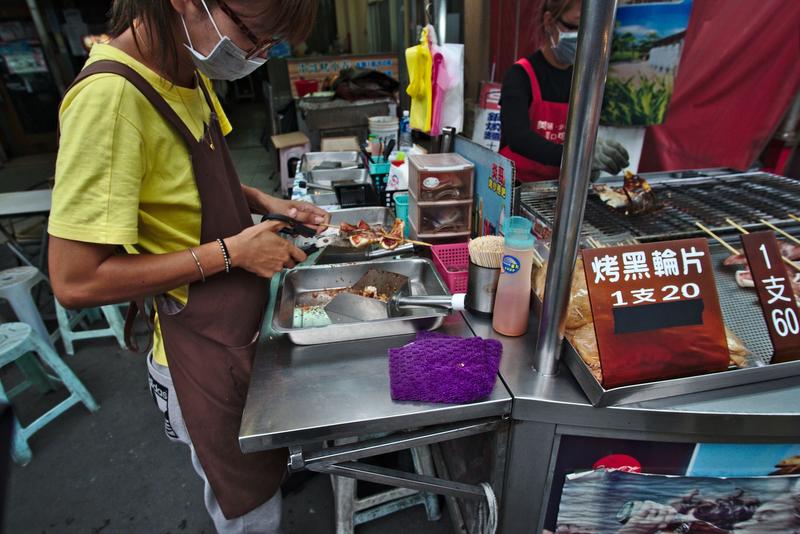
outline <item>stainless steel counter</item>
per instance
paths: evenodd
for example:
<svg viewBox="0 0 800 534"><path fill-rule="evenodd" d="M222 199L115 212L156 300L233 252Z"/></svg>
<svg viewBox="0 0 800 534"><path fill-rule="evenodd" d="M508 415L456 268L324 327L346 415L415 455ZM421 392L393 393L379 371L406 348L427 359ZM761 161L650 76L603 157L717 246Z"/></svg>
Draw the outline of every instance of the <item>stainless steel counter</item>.
<svg viewBox="0 0 800 534"><path fill-rule="evenodd" d="M412 429L426 426L459 422L489 417L500 417L511 412L511 396L499 378L492 394L488 399L470 404L457 405L391 401L388 368L388 349L408 343L414 336L398 336L388 338L310 346L296 346L284 338L262 341L256 357L240 432L240 445L243 451L250 452L280 447L317 443L325 440ZM459 313L448 318L439 332L466 337L473 334Z"/></svg>
<svg viewBox="0 0 800 534"><path fill-rule="evenodd" d="M581 427L584 433L624 437L620 433L642 432L651 435L661 434L676 439L683 436L681 440L746 441L790 441L800 439L800 378L796 377L744 386L605 408L596 408L592 406L569 371L562 366L557 377L547 379L540 376L532 369L532 355L535 344L535 321L532 317L528 334L517 338L508 338L497 334L491 329L491 320L472 314L464 314L476 336L498 338L504 345L500 374L514 397L512 419Z"/></svg>
<svg viewBox="0 0 800 534"><path fill-rule="evenodd" d="M550 497L562 436L576 436L668 442L731 442L800 443L800 381L798 377L619 406L600 408L593 407L569 371L562 365L557 376L549 378L539 376L532 367L537 321L532 317L528 334L517 338L507 338L494 333L488 319L466 313L466 318L476 336L498 338L504 345L500 374L514 397L502 510L500 528L502 533L541 532Z"/></svg>

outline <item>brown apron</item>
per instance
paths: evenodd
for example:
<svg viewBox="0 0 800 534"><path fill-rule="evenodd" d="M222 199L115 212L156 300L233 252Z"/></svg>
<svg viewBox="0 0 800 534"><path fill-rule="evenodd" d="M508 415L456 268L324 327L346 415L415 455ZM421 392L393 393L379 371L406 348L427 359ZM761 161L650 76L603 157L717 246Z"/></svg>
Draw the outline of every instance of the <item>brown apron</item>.
<svg viewBox="0 0 800 534"><path fill-rule="evenodd" d="M285 449L244 455L239 448L238 437L259 332L268 298L269 281L236 267L229 274L222 273L190 285L188 302L185 307L167 295L157 297L157 307L172 379L191 440L210 484L225 516L229 519L243 515L270 499L278 490L286 470L287 453ZM137 88L184 140L189 151L201 203L201 244L235 235L254 224L210 97L204 83L199 82L211 111L210 125L206 125L204 136L199 142L170 106L144 78L131 68L119 62L103 60L86 66L72 85L97 73L119 74Z"/></svg>

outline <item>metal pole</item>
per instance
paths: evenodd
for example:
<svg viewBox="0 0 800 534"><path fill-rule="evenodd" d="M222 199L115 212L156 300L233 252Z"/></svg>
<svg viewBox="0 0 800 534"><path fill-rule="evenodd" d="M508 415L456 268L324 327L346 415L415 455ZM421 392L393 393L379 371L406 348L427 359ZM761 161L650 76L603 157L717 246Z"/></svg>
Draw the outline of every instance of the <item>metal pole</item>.
<svg viewBox="0 0 800 534"><path fill-rule="evenodd" d="M580 32L572 82L565 144L561 167L559 192L556 205L546 284L538 332L538 340L534 354L534 367L541 375L551 376L557 373L573 271L578 251L579 239L590 181L591 167L609 59L616 0L592 0L582 2Z"/></svg>
<svg viewBox="0 0 800 534"><path fill-rule="evenodd" d="M25 0L28 7L40 40L45 57L48 63L55 84L60 94L64 94L68 85L65 81L56 55L53 50L53 46L47 28L36 0Z"/></svg>
<svg viewBox="0 0 800 534"><path fill-rule="evenodd" d="M447 10L447 0L437 0L435 9L436 25L436 29L438 36L439 44L446 42Z"/></svg>

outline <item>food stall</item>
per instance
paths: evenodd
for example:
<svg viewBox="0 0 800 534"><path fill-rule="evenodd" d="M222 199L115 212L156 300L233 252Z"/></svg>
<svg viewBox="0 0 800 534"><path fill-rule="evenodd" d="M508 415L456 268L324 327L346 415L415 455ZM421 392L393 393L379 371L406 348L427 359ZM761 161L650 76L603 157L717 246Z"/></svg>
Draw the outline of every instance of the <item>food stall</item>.
<svg viewBox="0 0 800 534"><path fill-rule="evenodd" d="M800 192L795 181L767 173L709 169L639 176L636 191L658 202L638 201L626 187L632 178L590 188L590 162L597 126L615 2L583 4L582 22L560 188L546 184L516 192L515 212L531 219L539 240L536 247L548 269L533 272L541 284L526 334L509 338L496 333L489 316L469 311L445 313L427 311L370 323L322 321L306 313L322 294L334 288L352 288L375 267L416 280L414 295L450 295L441 278L424 259L398 255L369 263L334 264L297 269L273 285L273 301L267 316L267 332L257 356L240 435L241 449L251 452L287 446L291 471L304 469L446 496L454 527L461 532L483 532L492 525L479 518L482 507L497 498L500 533L555 531L565 473L563 451L579 441L612 440L658 449L664 444L689 447L701 443L800 443L800 362L792 357L772 363L774 340L753 292L734 268L739 235L770 228L790 240L800 238L800 223L788 214L800 212ZM569 315L575 305L573 273L580 248L588 265L587 251L678 240L689 240L705 254L697 273L713 274L710 284L696 284L704 299L700 314L715 313L716 348L724 347L722 367L641 379L613 382L608 363L648 350L633 346L610 353L592 331L596 356L578 343L568 330ZM413 333L436 328L443 335L499 341L503 352L491 395L465 403L406 402L394 400L392 353L415 343ZM430 446L434 466L413 474L366 464L362 460L381 453ZM356 222L354 214L335 220L331 222L340 229ZM730 329L747 354L739 354L723 327ZM463 481L464 465L474 466L481 473ZM478 437L469 447L452 446L455 441ZM596 329L603 320L592 301ZM657 325L652 330L676 328L671 323ZM592 461L573 468L592 469ZM615 195L628 199L616 205ZM323 295L327 303L337 295ZM487 163L474 161L476 169Z"/></svg>

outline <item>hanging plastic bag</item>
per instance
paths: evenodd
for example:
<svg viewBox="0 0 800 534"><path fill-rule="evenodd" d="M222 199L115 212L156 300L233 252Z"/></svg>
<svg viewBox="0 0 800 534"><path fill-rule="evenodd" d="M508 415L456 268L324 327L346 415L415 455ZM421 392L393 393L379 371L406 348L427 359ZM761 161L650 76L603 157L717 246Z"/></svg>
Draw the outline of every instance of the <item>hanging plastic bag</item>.
<svg viewBox="0 0 800 534"><path fill-rule="evenodd" d="M440 120L442 127L454 127L457 133L463 131L464 115L464 44L441 44L440 46L444 59L448 81L448 85L441 108Z"/></svg>
<svg viewBox="0 0 800 534"><path fill-rule="evenodd" d="M420 44L406 49L406 60L409 77L409 85L406 91L411 98L410 121L411 128L428 133L430 132L432 108L432 58L429 41L429 28L425 27L422 32L420 39Z"/></svg>

